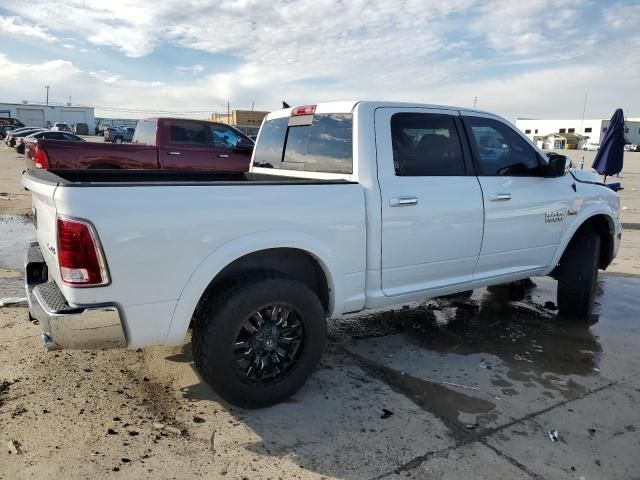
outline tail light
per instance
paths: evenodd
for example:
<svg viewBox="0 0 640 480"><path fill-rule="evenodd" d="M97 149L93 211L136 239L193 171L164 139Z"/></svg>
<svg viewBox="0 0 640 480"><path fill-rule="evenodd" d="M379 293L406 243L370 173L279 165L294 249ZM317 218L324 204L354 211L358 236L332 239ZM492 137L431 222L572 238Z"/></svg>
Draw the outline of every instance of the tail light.
<svg viewBox="0 0 640 480"><path fill-rule="evenodd" d="M49 161L48 156L45 150L41 148L36 144L35 149L35 167L37 168L48 169L50 164Z"/></svg>
<svg viewBox="0 0 640 480"><path fill-rule="evenodd" d="M71 219L58 216L57 221L57 253L61 276L64 283L70 286L96 286L107 285L109 281L108 272L95 230L90 223L77 219Z"/></svg>
<svg viewBox="0 0 640 480"><path fill-rule="evenodd" d="M293 108L291 112L291 116L312 115L315 113L317 105L307 105L303 106L300 106Z"/></svg>

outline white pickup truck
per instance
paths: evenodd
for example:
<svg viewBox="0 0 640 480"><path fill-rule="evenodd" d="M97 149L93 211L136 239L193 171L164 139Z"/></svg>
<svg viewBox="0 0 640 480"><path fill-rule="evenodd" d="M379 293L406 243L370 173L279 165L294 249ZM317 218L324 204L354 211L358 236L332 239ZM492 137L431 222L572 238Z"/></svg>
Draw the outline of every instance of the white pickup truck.
<svg viewBox="0 0 640 480"><path fill-rule="evenodd" d="M37 241L28 249L25 272L30 314L39 320L48 349L128 347L181 344L191 326L194 360L204 379L229 403L255 408L281 401L301 387L320 359L326 337L326 319L353 312L419 300L540 275L557 277L560 315L582 317L590 315L598 271L607 267L616 255L621 237L618 195L590 173L573 170L564 156L546 156L511 124L494 114L452 107L362 101L328 103L275 111L266 117L257 140L251 172L235 174L144 171L26 171L22 184L32 192Z"/></svg>

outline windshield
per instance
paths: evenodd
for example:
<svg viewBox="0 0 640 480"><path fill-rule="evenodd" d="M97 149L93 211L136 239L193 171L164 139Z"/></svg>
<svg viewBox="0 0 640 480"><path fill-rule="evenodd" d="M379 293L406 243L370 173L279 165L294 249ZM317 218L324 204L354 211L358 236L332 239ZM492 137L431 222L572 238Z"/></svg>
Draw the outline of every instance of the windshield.
<svg viewBox="0 0 640 480"><path fill-rule="evenodd" d="M266 121L262 127L255 150L254 159L255 167L330 173L351 174L353 170L352 135L352 114L318 114L307 120L299 121L300 117L284 117Z"/></svg>

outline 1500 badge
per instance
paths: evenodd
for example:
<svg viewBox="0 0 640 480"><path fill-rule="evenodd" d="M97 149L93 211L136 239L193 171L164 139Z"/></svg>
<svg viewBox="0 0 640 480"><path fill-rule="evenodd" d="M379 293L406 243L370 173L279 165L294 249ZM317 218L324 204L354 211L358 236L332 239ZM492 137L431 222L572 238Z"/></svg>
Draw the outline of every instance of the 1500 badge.
<svg viewBox="0 0 640 480"><path fill-rule="evenodd" d="M564 218L564 212L562 211L557 211L553 212L545 212L545 222L550 222L548 223L557 222L562 222Z"/></svg>

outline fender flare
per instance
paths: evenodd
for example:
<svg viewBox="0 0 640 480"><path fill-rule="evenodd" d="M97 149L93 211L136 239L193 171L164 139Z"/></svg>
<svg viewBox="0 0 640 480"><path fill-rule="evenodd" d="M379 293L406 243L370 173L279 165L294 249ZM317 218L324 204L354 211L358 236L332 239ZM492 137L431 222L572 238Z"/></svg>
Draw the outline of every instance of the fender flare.
<svg viewBox="0 0 640 480"><path fill-rule="evenodd" d="M603 215L607 218L612 230L612 234L615 234L615 215L610 209L602 208L584 209L567 229L564 233L561 241L551 262L548 274L557 266L571 240L572 240L575 234L583 224L592 218L599 215Z"/></svg>
<svg viewBox="0 0 640 480"><path fill-rule="evenodd" d="M209 254L196 268L189 277L179 296L174 310L165 341L165 345L178 345L182 343L190 323L194 311L204 292L209 285L222 270L233 262L249 254L273 248L290 248L300 250L313 256L324 271L329 289L330 307L331 313L342 300L334 297L342 291L340 283L342 275L335 273L340 271L335 254L324 244L316 238L306 233L288 230L254 232L234 239L224 244Z"/></svg>

